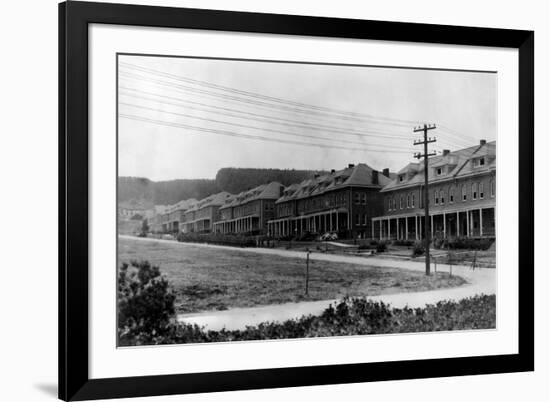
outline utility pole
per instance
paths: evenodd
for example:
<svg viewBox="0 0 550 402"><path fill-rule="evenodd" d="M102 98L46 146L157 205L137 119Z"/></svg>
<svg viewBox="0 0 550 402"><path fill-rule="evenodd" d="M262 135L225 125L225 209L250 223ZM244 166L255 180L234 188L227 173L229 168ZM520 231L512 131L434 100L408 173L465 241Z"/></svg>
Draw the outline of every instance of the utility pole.
<svg viewBox="0 0 550 402"><path fill-rule="evenodd" d="M428 153L428 144L431 143L436 142L436 138L429 138L427 135L428 131L436 128L435 124L429 125L425 124L422 126L414 128L413 132L423 132L423 140L418 140L414 141L414 145L423 145L423 153L415 153L414 157L418 159L424 158L424 208L425 220L424 224L425 234L425 261L426 267L425 269L426 275L430 275L430 244L431 242L430 235L429 197L428 178L428 160L429 156L435 156L436 152Z"/></svg>

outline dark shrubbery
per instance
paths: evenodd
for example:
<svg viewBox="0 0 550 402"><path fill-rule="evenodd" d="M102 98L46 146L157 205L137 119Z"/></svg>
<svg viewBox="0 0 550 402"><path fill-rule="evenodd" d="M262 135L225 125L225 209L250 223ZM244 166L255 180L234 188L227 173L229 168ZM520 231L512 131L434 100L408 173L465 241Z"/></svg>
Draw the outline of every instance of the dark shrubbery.
<svg viewBox="0 0 550 402"><path fill-rule="evenodd" d="M257 245L257 240L259 236L212 233L179 233L177 236L177 240L181 242L192 242L213 244L246 247L253 247Z"/></svg>
<svg viewBox="0 0 550 402"><path fill-rule="evenodd" d="M409 247L413 245L414 243L414 241L412 240L408 240L402 239L400 240L394 240L392 244L396 246L405 246Z"/></svg>
<svg viewBox="0 0 550 402"><path fill-rule="evenodd" d="M424 255L425 251L425 246L424 242L420 241L416 241L413 246L412 252L412 256L415 257L419 256Z"/></svg>
<svg viewBox="0 0 550 402"><path fill-rule="evenodd" d="M387 245L385 241L380 241L376 246L376 250L378 253L383 252L385 252L387 249Z"/></svg>
<svg viewBox="0 0 550 402"><path fill-rule="evenodd" d="M370 301L364 298L347 298L334 306L330 306L319 316L305 316L299 319L268 323L264 323L241 330L206 331L195 325L180 324L171 326L162 336L152 338L147 342L145 338L136 339L134 343L142 344L153 343L158 344L214 342L314 337L421 332L496 328L496 311L495 296L481 295L455 302L445 301L422 308L411 308L395 309L383 303Z"/></svg>
<svg viewBox="0 0 550 402"><path fill-rule="evenodd" d="M442 239L434 240L434 247L442 249L450 249L454 250L459 249L482 250L488 250L494 242L494 239L485 238L477 239L473 238L457 237L458 238Z"/></svg>
<svg viewBox="0 0 550 402"><path fill-rule="evenodd" d="M133 260L130 264L123 263L118 272L118 325L119 341L124 344L129 340L142 341L152 341L158 336L163 336L168 330L170 326L170 321L175 312L174 305L175 297L170 290L168 281L160 273L159 267L153 266L147 261L138 262Z"/></svg>

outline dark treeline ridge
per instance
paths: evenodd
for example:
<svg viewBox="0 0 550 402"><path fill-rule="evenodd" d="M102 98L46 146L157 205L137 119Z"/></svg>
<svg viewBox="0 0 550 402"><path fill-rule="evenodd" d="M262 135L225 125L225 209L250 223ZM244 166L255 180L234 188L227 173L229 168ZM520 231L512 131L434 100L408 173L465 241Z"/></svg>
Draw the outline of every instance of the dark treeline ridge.
<svg viewBox="0 0 550 402"><path fill-rule="evenodd" d="M148 207L152 205L166 205L173 204L181 200L190 198L201 199L220 191L226 191L235 194L266 183L277 181L286 186L313 177L315 173L324 173L310 170L237 168L222 168L217 173L215 179L181 179L155 182L146 178L132 177L118 177L118 203L130 203L144 205Z"/></svg>

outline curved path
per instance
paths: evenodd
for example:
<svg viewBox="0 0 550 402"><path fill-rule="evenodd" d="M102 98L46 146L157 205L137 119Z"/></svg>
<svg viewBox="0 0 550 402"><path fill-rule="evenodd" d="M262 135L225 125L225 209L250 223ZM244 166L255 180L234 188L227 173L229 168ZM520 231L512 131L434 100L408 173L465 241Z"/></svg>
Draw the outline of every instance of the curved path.
<svg viewBox="0 0 550 402"><path fill-rule="evenodd" d="M236 308L228 310L178 315L178 321L207 327L205 329L218 330L225 328L229 330L240 329L268 321L281 321L298 318L304 315L318 315L332 303L338 303L338 299L306 302L288 303L248 308ZM468 266L460 266L452 265L452 273L465 279L468 283L459 287L417 292L409 292L394 294L387 294L369 297L372 301L381 301L397 308L408 306L412 308L423 307L427 304L433 304L443 300L458 300L480 294L496 294L496 269L481 268L473 270ZM371 256L352 256L311 252L310 260L328 261L350 263L372 267L387 267L419 271L424 271L425 265L424 261L394 260ZM306 253L300 251L260 248L240 248L244 252L265 254L283 257L306 258ZM148 238L139 238L128 236L118 236L122 238L151 242L166 242L172 244L187 245L170 240L164 240ZM210 248L235 250L235 247L190 243L195 246ZM450 267L445 264L437 264L437 272L450 272ZM436 268L432 264L432 271Z"/></svg>

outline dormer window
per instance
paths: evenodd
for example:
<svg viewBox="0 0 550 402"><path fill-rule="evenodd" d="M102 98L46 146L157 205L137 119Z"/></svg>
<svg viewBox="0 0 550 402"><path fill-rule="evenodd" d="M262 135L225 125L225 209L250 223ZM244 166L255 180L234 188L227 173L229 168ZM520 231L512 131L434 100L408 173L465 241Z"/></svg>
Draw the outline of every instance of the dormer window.
<svg viewBox="0 0 550 402"><path fill-rule="evenodd" d="M399 175L399 182L403 182L404 180L404 175Z"/></svg>
<svg viewBox="0 0 550 402"><path fill-rule="evenodd" d="M474 159L474 167L480 167L485 166L485 157L479 157L481 158Z"/></svg>
<svg viewBox="0 0 550 402"><path fill-rule="evenodd" d="M438 167L437 169L436 167L436 175L439 176L443 174L443 169L442 167Z"/></svg>

